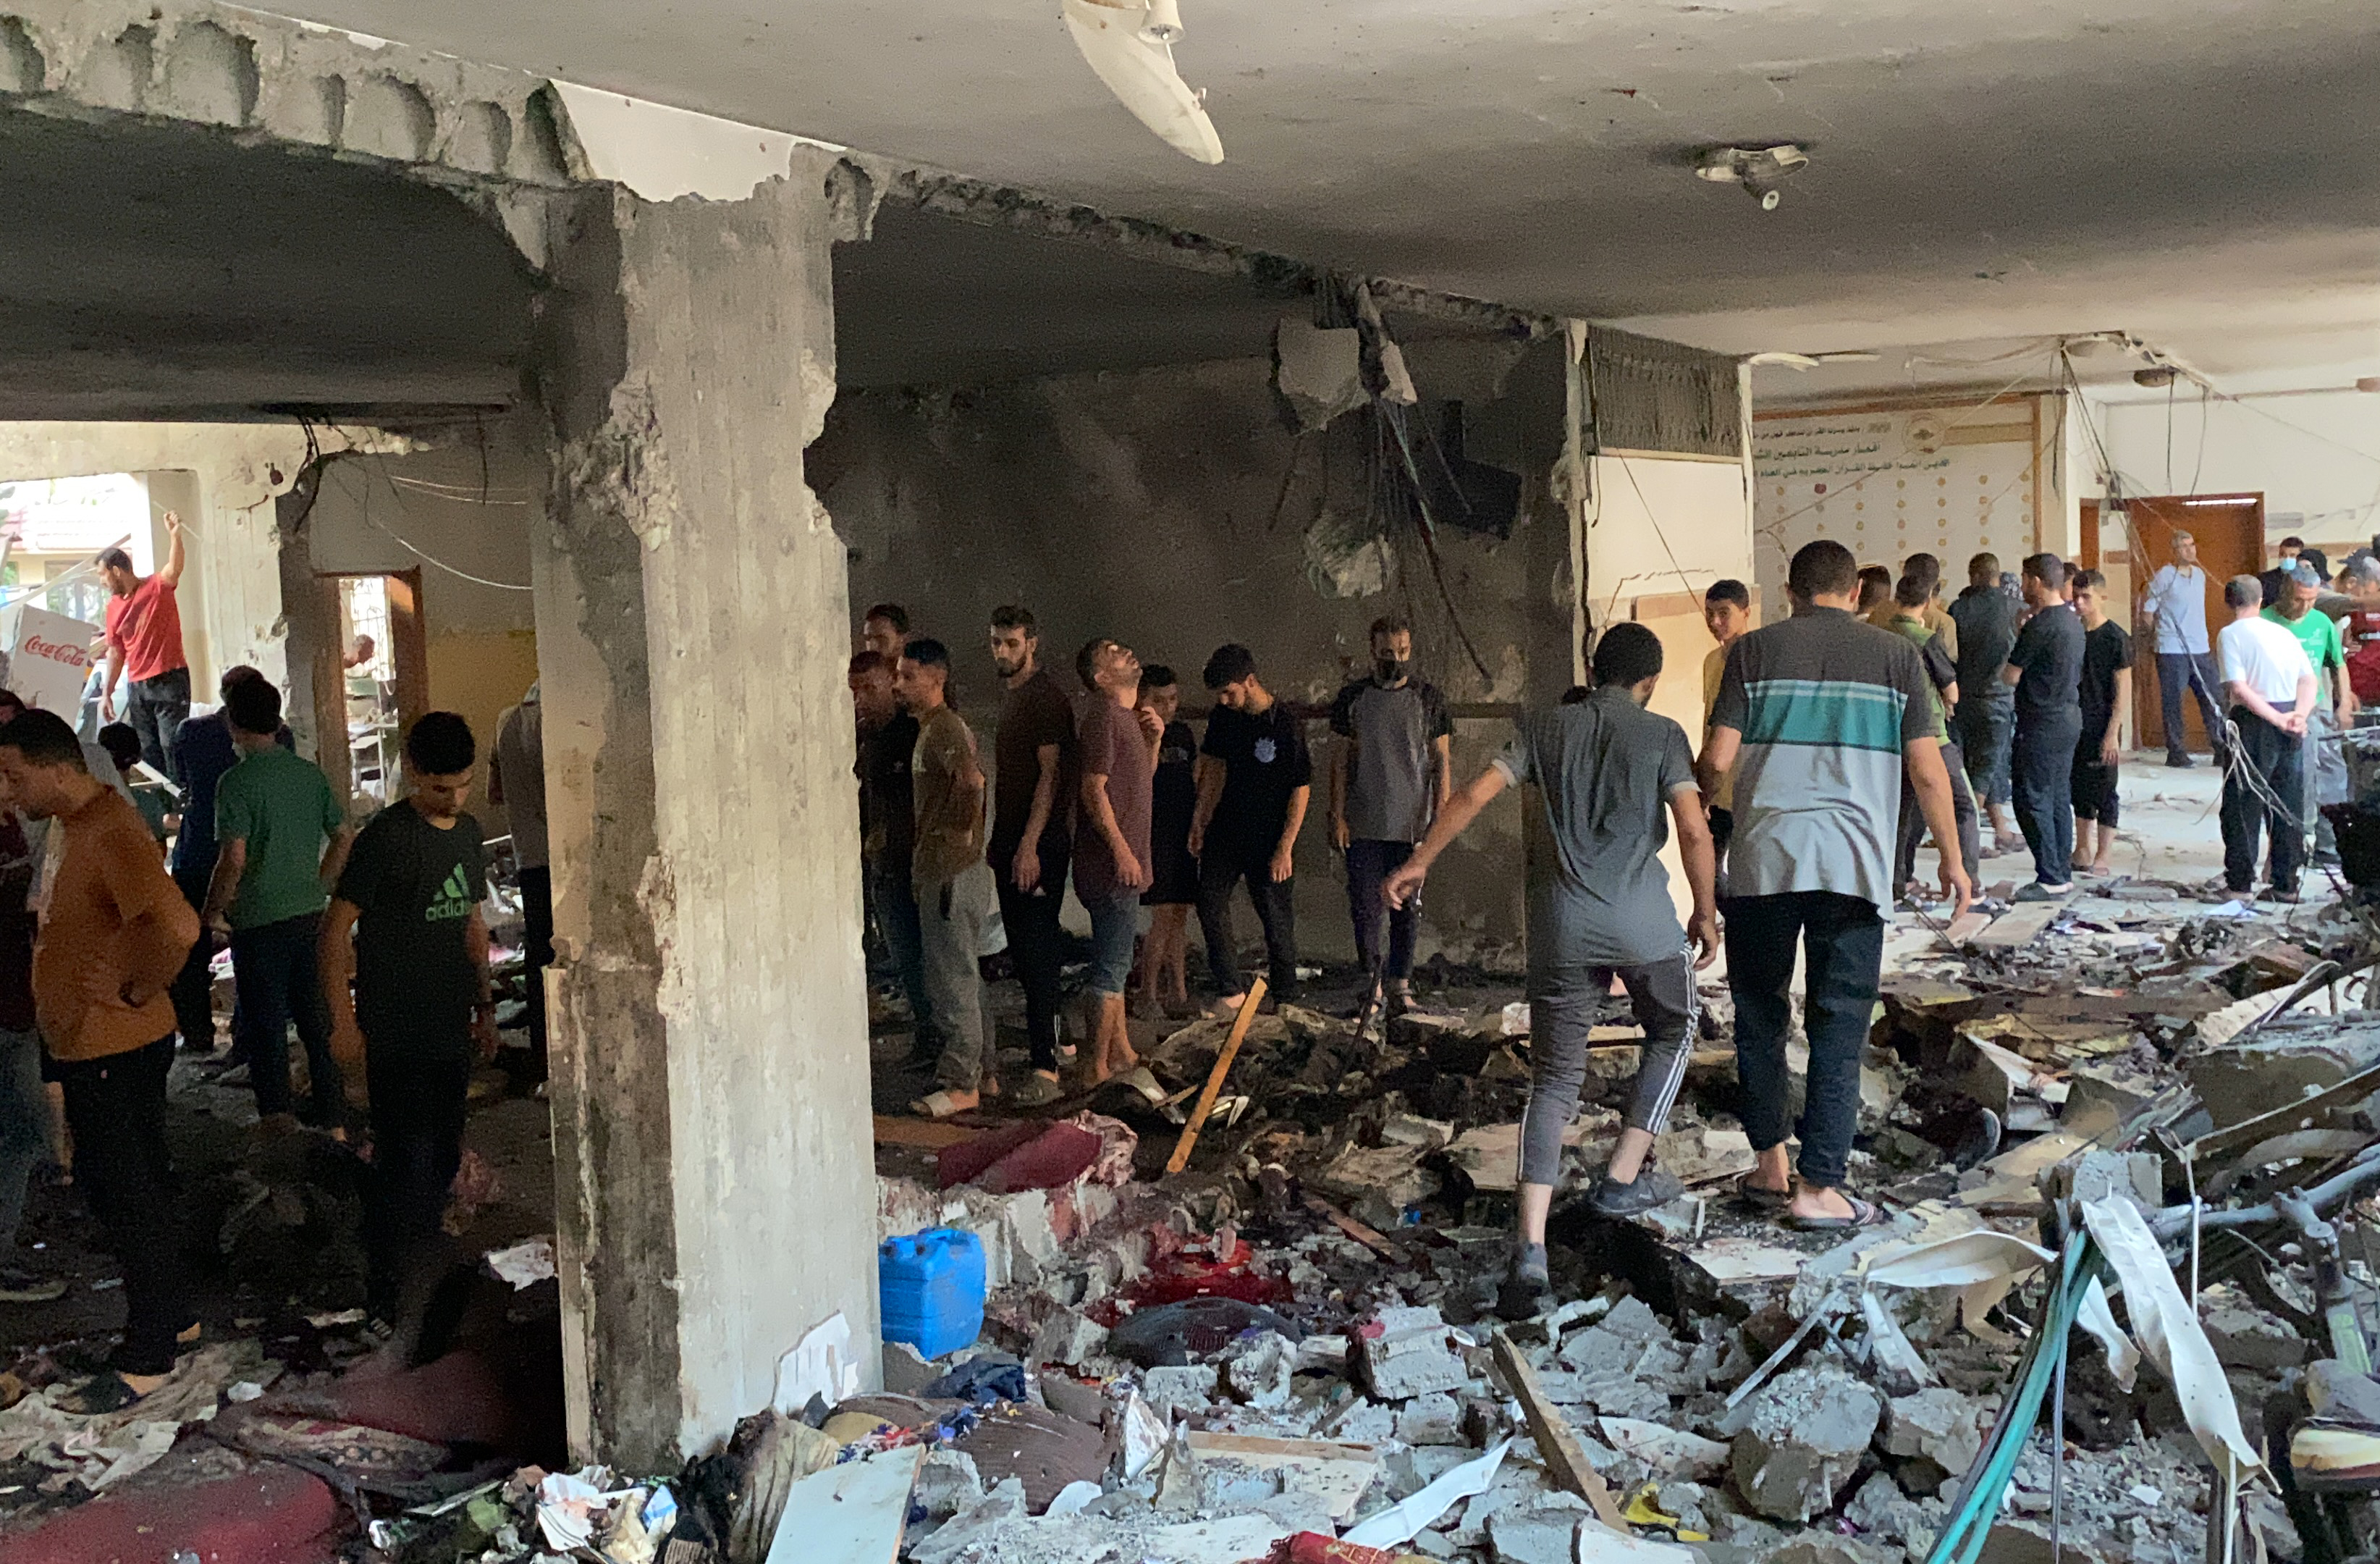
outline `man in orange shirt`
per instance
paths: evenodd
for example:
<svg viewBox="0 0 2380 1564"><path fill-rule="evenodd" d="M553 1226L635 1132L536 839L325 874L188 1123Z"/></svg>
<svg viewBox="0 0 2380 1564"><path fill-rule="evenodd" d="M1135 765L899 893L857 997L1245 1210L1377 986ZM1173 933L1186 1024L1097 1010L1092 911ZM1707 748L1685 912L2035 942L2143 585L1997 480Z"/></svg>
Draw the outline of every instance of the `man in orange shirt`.
<svg viewBox="0 0 2380 1564"><path fill-rule="evenodd" d="M153 769L179 783L172 769L171 746L176 727L189 714L192 685L184 650L176 592L185 565L185 544L177 513L167 511L164 519L170 541L166 564L149 578L137 575L130 556L121 548L110 548L97 558L103 579L112 595L104 612L107 663L102 703L103 721L116 721L118 681L127 681L121 716L139 735L143 761Z"/></svg>
<svg viewBox="0 0 2380 1564"><path fill-rule="evenodd" d="M55 714L31 710L0 727L0 788L27 816L52 822L38 890L39 927L31 962L35 1016L63 1090L67 1121L76 1143L76 1173L122 1267L128 1322L107 1375L85 1389L80 1411L111 1411L156 1387L174 1368L178 1341L195 1338L196 1325L187 1295L164 1124L176 1020L166 992L200 933L197 916L169 876L138 811L89 772L74 731Z"/></svg>

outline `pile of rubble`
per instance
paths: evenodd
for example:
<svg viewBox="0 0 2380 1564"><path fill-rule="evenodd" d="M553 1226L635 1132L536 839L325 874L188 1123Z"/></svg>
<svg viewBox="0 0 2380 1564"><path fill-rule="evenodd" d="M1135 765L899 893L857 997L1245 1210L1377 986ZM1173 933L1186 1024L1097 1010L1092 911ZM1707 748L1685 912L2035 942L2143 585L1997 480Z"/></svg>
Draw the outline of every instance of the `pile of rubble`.
<svg viewBox="0 0 2380 1564"><path fill-rule="evenodd" d="M29 1403L0 1428L51 1470L206 1446L346 1473L359 1557L402 1564L577 1559L615 1564L759 1564L906 1558L921 1564L1392 1564L1396 1560L1844 1564L2350 1558L2380 1544L2380 1383L2369 1375L2380 1243L2380 1017L2367 991L2380 939L2360 905L2304 906L2278 919L2131 886L2054 907L1991 908L1953 930L1917 918L1897 930L1865 1068L1852 1182L1896 1215L1857 1234L1798 1234L1739 1207L1729 1186L1750 1164L1719 991L1657 1160L1687 1187L1681 1201L1625 1223L1593 1216L1582 1202L1636 1059L1623 1000L1605 1018L1551 1226L1559 1308L1501 1318L1529 1043L1526 1008L1489 984L1374 1029L1294 1005L1251 1021L1183 1170L1165 1171L1227 1045L1220 1023L1179 1026L1067 1119L963 1126L880 1120L880 1228L886 1237L953 1227L979 1240L989 1290L979 1338L932 1361L894 1343L870 1392L829 1332L789 1353L774 1408L678 1473L465 1469L455 1427L360 1439L370 1409L270 1380L257 1363L201 1440L150 1426L91 1436Z"/></svg>

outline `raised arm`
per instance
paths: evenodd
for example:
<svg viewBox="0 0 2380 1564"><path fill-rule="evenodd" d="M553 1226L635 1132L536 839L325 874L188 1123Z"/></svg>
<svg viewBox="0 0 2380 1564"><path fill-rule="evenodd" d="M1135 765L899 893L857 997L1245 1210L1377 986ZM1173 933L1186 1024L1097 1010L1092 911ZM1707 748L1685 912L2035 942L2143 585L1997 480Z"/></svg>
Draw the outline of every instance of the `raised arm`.
<svg viewBox="0 0 2380 1564"><path fill-rule="evenodd" d="M166 562L155 574L170 589L176 589L185 568L186 557L184 534L177 513L168 509L163 519L168 533L169 544Z"/></svg>

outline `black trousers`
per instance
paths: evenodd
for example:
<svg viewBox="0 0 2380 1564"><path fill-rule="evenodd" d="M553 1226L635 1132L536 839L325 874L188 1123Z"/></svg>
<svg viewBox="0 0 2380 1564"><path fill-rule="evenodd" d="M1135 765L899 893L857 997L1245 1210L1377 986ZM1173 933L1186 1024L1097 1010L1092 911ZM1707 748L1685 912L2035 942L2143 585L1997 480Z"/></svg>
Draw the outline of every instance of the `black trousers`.
<svg viewBox="0 0 2380 1564"><path fill-rule="evenodd" d="M533 1069L531 1079L544 1081L548 1072L547 1005L543 972L554 962L552 871L547 867L522 868L516 874L525 921L525 974Z"/></svg>
<svg viewBox="0 0 2380 1564"><path fill-rule="evenodd" d="M1040 851L1041 870L1038 885L1029 893L1014 884L1014 847L992 856L997 896L1012 962L1026 996L1026 1027L1033 1068L1043 1070L1057 1069L1058 1022L1065 940L1060 915L1067 882L1068 854L1062 844L1054 852L1046 837Z"/></svg>
<svg viewBox="0 0 2380 1564"><path fill-rule="evenodd" d="M467 1025L455 1037L390 1043L367 1032L367 1073L370 1091L372 1147L364 1232L370 1267L370 1290L374 1308L388 1319L441 1245L443 1218L460 1162L472 1057Z"/></svg>
<svg viewBox="0 0 2380 1564"><path fill-rule="evenodd" d="M1198 916L1212 978L1224 996L1244 993L1232 926L1231 898L1233 889L1245 880L1264 935L1268 953L1269 998L1287 1000L1297 994L1293 880L1271 881L1269 857L1245 862L1209 842L1199 862Z"/></svg>
<svg viewBox="0 0 2380 1564"><path fill-rule="evenodd" d="M312 913L232 932L234 984L239 1000L238 1037L245 1048L260 1116L290 1112L288 1032L293 1020L308 1058L314 1122L326 1126L338 1125L346 1117L342 1074L330 1051L331 1014L319 979L316 949L322 915Z"/></svg>
<svg viewBox="0 0 2380 1564"><path fill-rule="evenodd" d="M128 682L122 719L133 727L140 739L142 760L152 769L180 784L170 757L175 729L190 715L191 683L188 667L172 669L147 679Z"/></svg>
<svg viewBox="0 0 2380 1564"><path fill-rule="evenodd" d="M210 963L212 947L212 936L203 930L168 989L183 1046L200 1053L212 1053L215 1042ZM194 911L202 910L215 861L211 855L203 864L194 863L175 874L176 884Z"/></svg>
<svg viewBox="0 0 2380 1564"><path fill-rule="evenodd" d="M1799 1137L1798 1172L1811 1185L1833 1188L1844 1183L1859 1108L1861 1059L1879 984L1884 924L1876 906L1858 898L1831 892L1808 891L1730 898L1724 908L1730 987L1736 1008L1735 1044L1743 1098L1742 1118L1755 1153L1783 1143L1791 1130ZM1787 1121L1790 1079L1786 1047L1791 1015L1790 992L1798 942L1805 959L1804 1030L1809 1050L1803 1112L1798 1126Z"/></svg>
<svg viewBox="0 0 2380 1564"><path fill-rule="evenodd" d="M2302 822L2295 817L2304 796L2302 774L2303 739L2279 728L2242 708L2234 708L2230 717L2240 731L2240 764L2253 771L2282 808L2277 809L2248 782L2227 773L2220 813L2227 886L2237 895L2252 890L2261 837L2269 829L2268 880L2276 890L2286 893L2298 889L2305 854Z"/></svg>
<svg viewBox="0 0 2380 1564"><path fill-rule="evenodd" d="M2013 807L2034 861L2037 883L2049 886L2070 885L2074 834L2071 790L2073 755L2082 732L2079 711L2045 718L2020 715L2012 753Z"/></svg>
<svg viewBox="0 0 2380 1564"><path fill-rule="evenodd" d="M75 1140L75 1174L123 1272L128 1321L123 1340L110 1360L120 1373L158 1375L174 1368L177 1335L194 1322L181 1252L176 1193L164 1137L165 1087L175 1043L170 1035L144 1047L91 1060L53 1061L53 1072L62 1085L67 1123Z"/></svg>

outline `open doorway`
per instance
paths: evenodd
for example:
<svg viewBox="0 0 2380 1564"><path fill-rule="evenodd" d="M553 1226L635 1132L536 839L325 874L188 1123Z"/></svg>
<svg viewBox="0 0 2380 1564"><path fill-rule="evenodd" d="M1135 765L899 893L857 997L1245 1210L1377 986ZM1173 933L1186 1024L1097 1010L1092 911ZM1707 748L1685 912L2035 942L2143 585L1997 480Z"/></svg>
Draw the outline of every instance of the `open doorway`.
<svg viewBox="0 0 2380 1564"><path fill-rule="evenodd" d="M420 605L421 582L419 569L383 574L340 574L320 578L337 598L341 690L352 792L383 807L401 791L403 731L428 708L428 657Z"/></svg>
<svg viewBox="0 0 2380 1564"><path fill-rule="evenodd" d="M2172 533L2182 531L2195 538L2200 564L2205 573L2205 615L2211 639L2230 617L2222 599L2223 584L2234 575L2259 573L2265 567L2265 502L2263 495L2138 498L2126 502L2136 595L2161 567L2173 561ZM2141 748L2163 748L2166 744L2153 643L2134 659L2134 710ZM2187 750L2204 751L2211 747L2196 701L2186 699L2181 703Z"/></svg>

